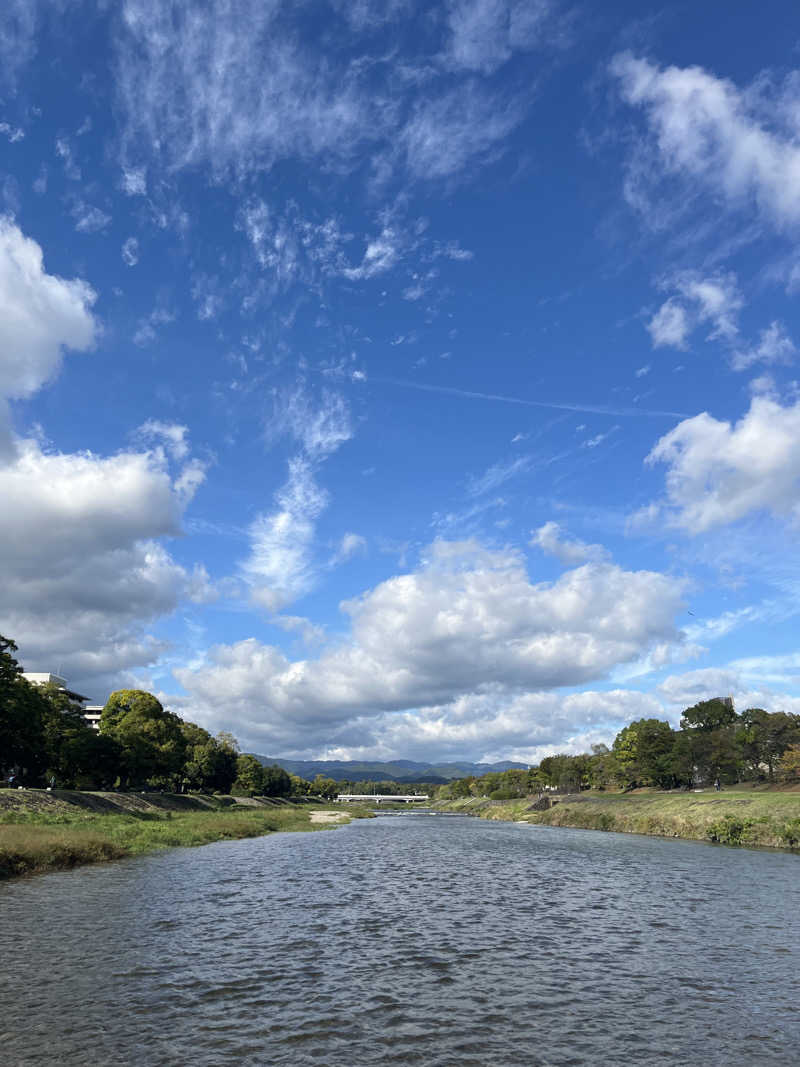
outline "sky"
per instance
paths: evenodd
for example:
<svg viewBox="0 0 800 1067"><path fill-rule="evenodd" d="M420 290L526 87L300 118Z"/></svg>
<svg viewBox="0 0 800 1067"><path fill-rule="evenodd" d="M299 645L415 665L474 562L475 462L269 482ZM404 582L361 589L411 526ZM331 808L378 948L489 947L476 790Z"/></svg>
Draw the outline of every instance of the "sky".
<svg viewBox="0 0 800 1067"><path fill-rule="evenodd" d="M118 687L148 688L173 710L213 731L232 730L245 750L293 758L537 760L610 740L628 721L655 716L677 724L683 707L730 693L738 706L800 712L800 390L798 386L800 255L800 26L794 3L571 3L567 0L326 0L6 0L0 12L0 632L16 641L25 670L57 672L97 704Z"/></svg>

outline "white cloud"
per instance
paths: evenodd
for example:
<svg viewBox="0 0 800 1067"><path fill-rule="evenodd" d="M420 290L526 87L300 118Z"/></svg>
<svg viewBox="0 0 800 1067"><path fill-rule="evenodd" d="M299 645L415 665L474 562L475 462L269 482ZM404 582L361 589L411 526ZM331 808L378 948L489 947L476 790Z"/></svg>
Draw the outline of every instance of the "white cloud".
<svg viewBox="0 0 800 1067"><path fill-rule="evenodd" d="M25 138L25 133L23 129L11 126L8 122L0 122L0 134L1 134L7 137L10 143L16 143Z"/></svg>
<svg viewBox="0 0 800 1067"><path fill-rule="evenodd" d="M174 672L189 694L184 704L188 715L233 725L254 744L304 747L309 730L314 731L320 745L365 734L358 721L390 712L429 708L498 686L518 692L583 684L640 655L651 645L679 640L673 620L680 608L681 582L653 572L628 572L609 564L592 563L565 573L557 582L531 584L520 556L515 551L490 552L474 542L435 542L418 571L388 580L358 598L341 604L351 621L351 637L314 660L290 661L279 650L252 639L212 649L204 665Z"/></svg>
<svg viewBox="0 0 800 1067"><path fill-rule="evenodd" d="M146 181L146 169L143 167L129 167L123 169L123 174L121 183L123 192L129 196L145 195L147 190Z"/></svg>
<svg viewBox="0 0 800 1067"><path fill-rule="evenodd" d="M367 543L363 536L350 532L346 532L343 536L337 549L331 560L331 565L337 565L350 559L354 556L365 552Z"/></svg>
<svg viewBox="0 0 800 1067"><path fill-rule="evenodd" d="M302 275L301 244L296 228L288 218L278 215L261 199L249 201L242 210L237 224L245 233L252 245L261 267L270 271L276 283L283 286L295 281Z"/></svg>
<svg viewBox="0 0 800 1067"><path fill-rule="evenodd" d="M146 623L172 611L181 599L206 599L212 594L202 566L191 573L172 559L159 539L179 535L182 513L190 497L178 490L159 452L124 452L108 457L86 453L66 454L46 452L33 440L20 441L16 460L0 469L0 540L4 546L0 559L0 631L15 638L27 669L54 670L60 665L72 683L102 700L108 693L97 690L120 672L155 661L163 646L145 632Z"/></svg>
<svg viewBox="0 0 800 1067"><path fill-rule="evenodd" d="M544 27L555 6L550 0L461 0L454 0L449 4L448 21L450 36L443 60L452 69L462 69L491 74L511 58L515 51L530 50L540 43Z"/></svg>
<svg viewBox="0 0 800 1067"><path fill-rule="evenodd" d="M491 94L473 80L456 89L418 102L400 136L400 144L404 152L408 169L414 177L425 180L449 177L464 169L469 164L487 160L500 151L502 142L522 120L524 112L520 100L507 100Z"/></svg>
<svg viewBox="0 0 800 1067"><path fill-rule="evenodd" d="M125 241L122 246L121 252L122 258L125 264L130 267L137 265L139 258L139 244L137 238L133 237L129 237Z"/></svg>
<svg viewBox="0 0 800 1067"><path fill-rule="evenodd" d="M340 394L323 389L318 405L314 403L300 386L276 398L273 414L267 425L268 440L287 434L301 444L308 457L313 460L322 460L352 438L353 433L349 409L345 400Z"/></svg>
<svg viewBox="0 0 800 1067"><path fill-rule="evenodd" d="M242 575L252 588L251 596L254 602L274 613L311 590L317 577L312 558L316 519L328 505L329 496L315 483L310 463L302 457L296 457L289 462L289 476L287 482L276 494L276 509L258 516L248 530L251 544L249 557L241 564Z"/></svg>
<svg viewBox="0 0 800 1067"><path fill-rule="evenodd" d="M800 401L785 407L766 394L752 397L750 410L734 425L705 413L683 421L657 442L646 459L649 464L663 463L667 465L665 502L651 506L649 516L663 515L670 525L680 526L693 533L701 533L715 526L731 523L754 511L764 510L780 516L798 515L800 508Z"/></svg>
<svg viewBox="0 0 800 1067"><path fill-rule="evenodd" d="M493 464L481 475L470 479L468 486L468 492L470 496L476 497L495 490L508 481L529 470L533 464L533 456L526 454L512 460Z"/></svg>
<svg viewBox="0 0 800 1067"><path fill-rule="evenodd" d="M155 308L150 314L139 320L137 327L133 335L133 341L137 346L145 347L157 339L157 327L168 324L175 321L175 314L163 306Z"/></svg>
<svg viewBox="0 0 800 1067"><path fill-rule="evenodd" d="M0 216L0 456L10 451L10 430L6 400L29 397L59 372L64 348L85 351L94 344L98 326L90 310L97 296L86 282L79 280L66 280L45 271L41 247L33 240L24 236L10 218Z"/></svg>
<svg viewBox="0 0 800 1067"><path fill-rule="evenodd" d="M645 111L651 137L643 148L668 173L695 183L702 182L710 192L734 207L752 207L779 229L800 222L800 145L797 140L796 117L800 103L800 83L790 76L782 87L764 78L744 91L727 79L719 78L700 67L664 68L626 52L613 57L611 72L619 80L624 100Z"/></svg>
<svg viewBox="0 0 800 1067"><path fill-rule="evenodd" d="M146 440L154 439L163 441L171 457L177 461L183 460L189 455L188 428L182 425L166 423L154 419L150 419L140 426L137 433Z"/></svg>
<svg viewBox="0 0 800 1067"><path fill-rule="evenodd" d="M76 231L83 233L98 233L106 229L112 220L111 216L94 206L88 205L80 200L75 203L71 211L75 224Z"/></svg>
<svg viewBox="0 0 800 1067"><path fill-rule="evenodd" d="M56 155L61 159L65 175L69 180L76 181L80 181L82 174L81 170L75 159L73 150L69 141L66 137L61 137L56 140L55 147Z"/></svg>
<svg viewBox="0 0 800 1067"><path fill-rule="evenodd" d="M379 99L361 90L359 65L343 66L306 52L286 24L280 5L248 0L232 5L225 0L211 0L199 7L179 0L125 0L117 36L116 80L123 115L129 167L155 156L170 168L208 165L216 172L271 166L277 160L292 157L303 159L324 155L343 162L359 142L374 138L374 129L382 127Z"/></svg>
<svg viewBox="0 0 800 1067"><path fill-rule="evenodd" d="M556 556L564 566L573 566L590 561L599 562L607 559L609 554L603 546L596 544L588 544L579 540L568 540L563 538L563 531L559 524L551 520L532 532L531 546L539 548L548 554Z"/></svg>
<svg viewBox="0 0 800 1067"><path fill-rule="evenodd" d="M707 668L667 677L658 688L658 693L674 710L675 718L679 717L681 711L703 700L721 696L733 696L735 706L740 712L750 707L761 707L770 712L781 711L800 714L800 697L776 690L772 685L796 687L800 655L793 654L786 656L774 657L768 656L737 660L721 667Z"/></svg>
<svg viewBox="0 0 800 1067"><path fill-rule="evenodd" d="M402 243L399 235L390 227L385 227L379 236L368 243L362 262L357 268L342 268L342 274L347 278L353 280L369 279L390 270L399 260L401 253Z"/></svg>
<svg viewBox="0 0 800 1067"><path fill-rule="evenodd" d="M747 350L738 350L733 353L732 360L733 370L744 370L757 363L761 363L769 365L791 363L797 353L797 348L781 322L773 321L768 327L761 332L758 343L754 346Z"/></svg>
<svg viewBox="0 0 800 1067"><path fill-rule="evenodd" d="M654 347L668 346L686 350L689 335L702 324L710 324L712 328L707 338L732 342L738 334L737 316L743 304L734 274L722 274L706 277L697 272L684 271L662 281L660 285L662 289L674 290L678 295L669 297L647 325Z"/></svg>

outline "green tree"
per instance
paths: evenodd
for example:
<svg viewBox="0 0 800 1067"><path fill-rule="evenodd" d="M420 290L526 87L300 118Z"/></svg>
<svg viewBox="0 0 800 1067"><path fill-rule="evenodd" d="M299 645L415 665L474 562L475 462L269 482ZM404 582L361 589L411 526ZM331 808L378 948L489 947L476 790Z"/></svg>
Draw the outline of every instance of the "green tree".
<svg viewBox="0 0 800 1067"><path fill-rule="evenodd" d="M335 799L339 792L339 785L334 779L318 774L312 782L312 787L313 793L325 799L331 800Z"/></svg>
<svg viewBox="0 0 800 1067"><path fill-rule="evenodd" d="M786 749L791 745L800 741L800 716L782 712L771 713L759 708L751 708L742 713L739 727L736 732L736 741L751 775L757 778L761 776L765 767L770 781L774 780L776 766Z"/></svg>
<svg viewBox="0 0 800 1067"><path fill-rule="evenodd" d="M312 787L310 782L297 775L290 775L291 789L291 797L306 797L310 795ZM356 792L352 787L354 783L346 783L346 789L344 782L342 792Z"/></svg>
<svg viewBox="0 0 800 1067"><path fill-rule="evenodd" d="M667 722L652 718L636 720L621 730L613 742L613 754L617 762L619 779L625 788L653 785L668 789L673 783L671 759L674 742L674 733Z"/></svg>
<svg viewBox="0 0 800 1067"><path fill-rule="evenodd" d="M590 758L589 781L592 788L599 790L604 790L610 787L617 781L619 774L619 768L616 757L605 743L591 745L592 753Z"/></svg>
<svg viewBox="0 0 800 1067"><path fill-rule="evenodd" d="M292 790L292 783L289 774L281 767L277 765L263 767L262 782L263 795L270 797L290 797Z"/></svg>
<svg viewBox="0 0 800 1067"><path fill-rule="evenodd" d="M699 703L685 710L680 722L681 729L695 729L708 732L730 725L737 721L737 717L732 700L728 698L713 698Z"/></svg>
<svg viewBox="0 0 800 1067"><path fill-rule="evenodd" d="M217 748L216 767L211 786L216 792L226 794L230 792L237 775L237 762L239 754L239 746L235 737L227 732L219 732L215 739Z"/></svg>
<svg viewBox="0 0 800 1067"><path fill-rule="evenodd" d="M184 768L187 746L178 715L165 710L159 701L152 694L139 690L120 690L111 694L103 710L100 721L100 732L118 743L121 755L120 786L148 784L179 788Z"/></svg>
<svg viewBox="0 0 800 1067"><path fill-rule="evenodd" d="M251 754L238 755L237 762L237 775L231 790L234 795L242 795L246 796L263 795L263 785L264 781L263 768L260 762Z"/></svg>
<svg viewBox="0 0 800 1067"><path fill-rule="evenodd" d="M14 772L27 784L37 781L44 769L44 720L47 710L46 702L35 686L31 685L21 677L21 668L13 655L17 648L13 641L0 635L0 777Z"/></svg>
<svg viewBox="0 0 800 1067"><path fill-rule="evenodd" d="M778 763L778 775L781 781L788 783L793 783L800 782L800 744L794 744L786 748Z"/></svg>

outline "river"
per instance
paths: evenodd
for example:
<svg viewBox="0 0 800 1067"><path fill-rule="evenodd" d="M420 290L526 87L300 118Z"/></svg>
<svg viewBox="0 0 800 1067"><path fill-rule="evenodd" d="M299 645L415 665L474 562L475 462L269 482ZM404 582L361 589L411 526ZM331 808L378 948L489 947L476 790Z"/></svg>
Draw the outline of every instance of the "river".
<svg viewBox="0 0 800 1067"><path fill-rule="evenodd" d="M315 1065L357 1067L398 1064L426 1067L565 1067L569 1065L791 1065L800 1059L798 980L800 858L653 838L419 815L360 820L335 831L280 835L168 852L0 885L0 1061L5 1065L176 1065Z"/></svg>

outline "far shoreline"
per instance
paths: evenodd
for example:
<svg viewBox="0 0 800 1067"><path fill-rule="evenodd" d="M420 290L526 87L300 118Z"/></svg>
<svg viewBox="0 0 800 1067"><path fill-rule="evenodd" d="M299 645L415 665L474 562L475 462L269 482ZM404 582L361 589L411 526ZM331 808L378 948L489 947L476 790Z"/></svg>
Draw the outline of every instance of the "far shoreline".
<svg viewBox="0 0 800 1067"><path fill-rule="evenodd" d="M637 834L757 849L769 849L800 853L800 791L765 791L728 789L720 792L640 793L615 793L587 792L579 794L532 796L511 800L491 800L487 798L468 798L434 802L434 810L492 820L534 825Z"/></svg>

